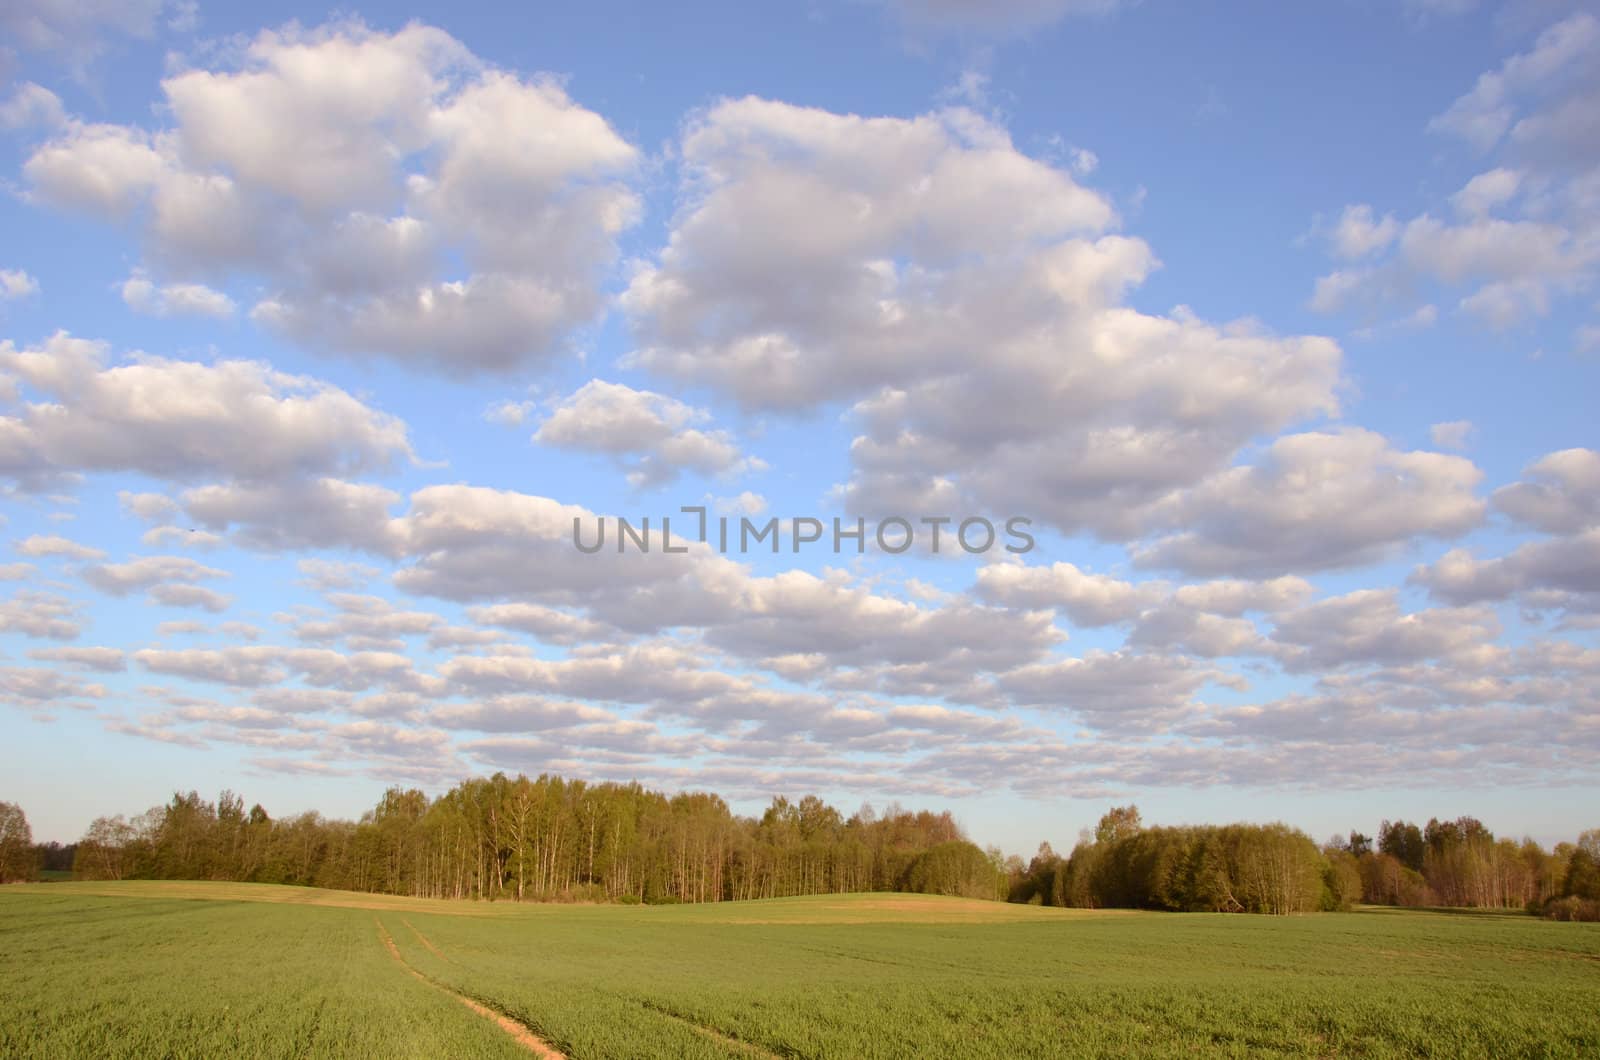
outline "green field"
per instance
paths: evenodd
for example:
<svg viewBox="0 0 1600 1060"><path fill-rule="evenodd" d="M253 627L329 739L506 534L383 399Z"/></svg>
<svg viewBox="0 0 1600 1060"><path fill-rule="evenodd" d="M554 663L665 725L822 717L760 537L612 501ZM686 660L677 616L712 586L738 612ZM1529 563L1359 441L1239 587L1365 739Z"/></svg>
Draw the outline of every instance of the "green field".
<svg viewBox="0 0 1600 1060"><path fill-rule="evenodd" d="M673 907L572 906L454 903L255 885L182 883L52 884L0 888L0 1056L52 1057L175 1056L527 1057L535 1037L570 1057L984 1057L1124 1055L1501 1056L1600 1056L1600 925L1553 923L1517 915L1376 910L1297 917L1068 911L905 895L860 895Z"/></svg>

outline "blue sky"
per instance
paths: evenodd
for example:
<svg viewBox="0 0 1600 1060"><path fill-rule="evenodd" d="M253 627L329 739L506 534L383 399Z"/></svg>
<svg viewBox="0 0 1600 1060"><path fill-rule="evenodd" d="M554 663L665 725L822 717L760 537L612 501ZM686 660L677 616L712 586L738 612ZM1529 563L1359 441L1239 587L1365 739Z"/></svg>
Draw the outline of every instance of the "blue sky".
<svg viewBox="0 0 1600 1060"><path fill-rule="evenodd" d="M1248 6L1228 15L1159 0L891 0L782 6L585 4L532 17L481 3L421 9L22 2L0 17L0 467L6 555L0 555L0 778L43 838L73 839L95 815L141 811L179 788L236 789L274 811L357 815L394 782L435 790L495 768L718 790L748 812L778 793L954 809L976 839L1016 852L1070 841L1110 802L1136 800L1154 821L1286 818L1319 837L1397 816L1476 814L1496 830L1554 841L1591 826L1600 731L1600 335L1595 278L1600 259L1600 22L1580 4L1452 0ZM1028 517L1037 536L1032 552L795 553L584 556L571 546L571 520L669 515L686 504L753 518Z"/></svg>

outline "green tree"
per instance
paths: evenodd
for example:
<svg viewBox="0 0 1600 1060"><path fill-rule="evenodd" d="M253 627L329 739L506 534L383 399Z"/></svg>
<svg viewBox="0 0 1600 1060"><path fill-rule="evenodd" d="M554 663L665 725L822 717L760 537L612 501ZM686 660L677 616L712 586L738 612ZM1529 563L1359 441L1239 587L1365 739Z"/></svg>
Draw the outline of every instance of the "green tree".
<svg viewBox="0 0 1600 1060"><path fill-rule="evenodd" d="M1563 896L1600 901L1600 861L1583 846L1579 846L1569 858L1562 890Z"/></svg>
<svg viewBox="0 0 1600 1060"><path fill-rule="evenodd" d="M37 878L37 857L33 843L31 830L23 810L14 803L0 802L0 883L27 881Z"/></svg>
<svg viewBox="0 0 1600 1060"><path fill-rule="evenodd" d="M1416 825L1403 821L1391 822L1385 819L1380 826L1378 848L1379 852L1393 857L1402 865L1415 871L1421 872L1427 847L1422 832Z"/></svg>

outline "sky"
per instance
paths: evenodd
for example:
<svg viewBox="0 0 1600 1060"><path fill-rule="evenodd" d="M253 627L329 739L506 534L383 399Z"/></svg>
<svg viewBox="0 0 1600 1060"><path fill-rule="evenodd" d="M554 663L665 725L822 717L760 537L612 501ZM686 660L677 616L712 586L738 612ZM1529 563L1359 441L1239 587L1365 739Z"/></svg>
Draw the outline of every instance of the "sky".
<svg viewBox="0 0 1600 1060"><path fill-rule="evenodd" d="M97 815L138 813L180 790L234 790L274 812L357 817L391 784L439 790L497 770L720 792L740 812L812 792L842 807L950 808L975 840L1018 854L1071 841L1109 805L1137 801L1149 822L1290 821L1320 839L1389 818L1476 815L1497 832L1554 842L1600 824L1600 12L1556 0L1415 0L1209 6L1165 0L851 0L794 4L359 6L19 0L0 16L0 797L23 806L39 839L74 840Z"/></svg>

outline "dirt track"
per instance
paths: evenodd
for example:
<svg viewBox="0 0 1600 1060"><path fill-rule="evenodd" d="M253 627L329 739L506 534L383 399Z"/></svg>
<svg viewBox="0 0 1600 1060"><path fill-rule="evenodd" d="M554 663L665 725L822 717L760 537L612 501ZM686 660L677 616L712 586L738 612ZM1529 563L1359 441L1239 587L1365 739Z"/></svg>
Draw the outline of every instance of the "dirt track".
<svg viewBox="0 0 1600 1060"><path fill-rule="evenodd" d="M430 986L454 998L471 1011L496 1023L502 1030L530 1052L546 1060L566 1060L565 1054L534 1034L530 1028L506 1014L491 1009L449 988L427 976L406 962L392 938L376 916L374 920L380 938L392 959L411 975ZM442 957L419 933L418 937L430 951Z"/></svg>

